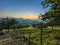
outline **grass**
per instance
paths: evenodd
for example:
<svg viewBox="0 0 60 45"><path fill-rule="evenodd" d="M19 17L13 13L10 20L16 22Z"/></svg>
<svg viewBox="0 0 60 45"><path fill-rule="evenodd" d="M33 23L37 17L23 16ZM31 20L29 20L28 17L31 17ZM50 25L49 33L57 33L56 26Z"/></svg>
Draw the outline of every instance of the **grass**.
<svg viewBox="0 0 60 45"><path fill-rule="evenodd" d="M11 45L16 45L21 44L22 41L23 45L27 45L28 43L28 41L26 41L24 42L25 39L21 36L23 36L28 39L26 40L29 40L29 35L31 32L31 38L30 38L32 45L40 45L40 29L31 27L27 27L29 28L25 28L15 29L17 30L13 32L12 30L14 29L10 29L10 32L9 32L6 30L2 31L5 32L8 36L8 38L4 38L8 40L11 42L3 41L6 42L4 45L8 45L8 43ZM47 27L49 28L43 28L43 36L42 41L43 39L43 45L53 45L54 44L58 41L60 44L60 40L56 39L58 40L56 41L55 37L60 37L60 27L54 27L54 29L53 31L51 27ZM53 44L51 43L52 41L53 43ZM8 39L13 39L11 40ZM54 41L55 39L55 43Z"/></svg>

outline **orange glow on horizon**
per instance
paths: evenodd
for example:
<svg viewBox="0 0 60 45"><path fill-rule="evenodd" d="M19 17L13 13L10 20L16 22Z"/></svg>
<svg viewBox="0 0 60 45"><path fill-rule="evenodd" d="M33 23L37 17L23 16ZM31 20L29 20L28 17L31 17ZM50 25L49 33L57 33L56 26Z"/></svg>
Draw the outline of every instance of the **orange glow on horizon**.
<svg viewBox="0 0 60 45"><path fill-rule="evenodd" d="M36 20L38 19L37 16L31 15L25 15L23 16L12 16L15 18L21 18L25 19Z"/></svg>
<svg viewBox="0 0 60 45"><path fill-rule="evenodd" d="M7 17L12 18L10 17L16 18L20 18L33 20L37 20L38 18L36 14L30 13L24 13L26 14L22 13L24 14L17 13L19 14L9 13L3 13L0 17L5 18Z"/></svg>

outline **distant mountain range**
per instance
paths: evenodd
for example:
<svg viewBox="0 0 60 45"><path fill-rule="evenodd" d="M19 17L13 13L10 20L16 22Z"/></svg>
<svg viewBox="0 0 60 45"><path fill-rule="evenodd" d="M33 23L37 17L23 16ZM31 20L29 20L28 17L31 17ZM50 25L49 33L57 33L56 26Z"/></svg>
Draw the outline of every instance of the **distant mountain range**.
<svg viewBox="0 0 60 45"><path fill-rule="evenodd" d="M38 20L32 20L20 18L17 18L17 22L18 20L20 24L23 25L28 25L37 24L38 22Z"/></svg>
<svg viewBox="0 0 60 45"><path fill-rule="evenodd" d="M19 21L20 25L28 25L37 24L41 22L43 23L47 23L48 21L49 20L42 21L44 20L32 20L20 18L16 18L17 21ZM2 19L1 17L0 20Z"/></svg>
<svg viewBox="0 0 60 45"><path fill-rule="evenodd" d="M40 20L32 20L20 18L17 18L17 22L18 20L20 24L23 25L28 25L37 24L42 22L43 23L47 23L48 21L48 19L44 20L46 21Z"/></svg>

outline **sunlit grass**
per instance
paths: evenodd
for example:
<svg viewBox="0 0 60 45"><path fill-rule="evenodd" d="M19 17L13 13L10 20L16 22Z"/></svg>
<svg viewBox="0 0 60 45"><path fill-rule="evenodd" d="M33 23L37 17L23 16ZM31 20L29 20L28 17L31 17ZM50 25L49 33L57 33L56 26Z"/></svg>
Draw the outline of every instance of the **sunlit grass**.
<svg viewBox="0 0 60 45"><path fill-rule="evenodd" d="M7 31L8 33L6 33L10 37L6 38L8 40L12 42L14 42L12 44L16 44L17 43L17 44L20 43L20 38L17 39L17 38L13 40L12 38L16 36L20 37L21 35L25 36L26 38L29 39L29 34L31 33L30 37L31 36L31 39L30 39L33 44L33 45L40 45L40 28L28 27L28 28L20 28L20 29L17 29L14 32L13 29L10 29L9 33L8 30L4 29L3 32L6 32ZM42 36L44 37L42 39L43 40L43 43L44 45L47 45L47 43L49 44L49 43L53 42L53 40L56 40L54 39L56 35L56 37L60 37L60 27L54 27L53 31L51 27L48 28L43 28L43 35ZM20 32L22 31L25 32L25 33ZM6 44L9 42L5 41L6 42ZM9 39L12 39L12 40L9 40ZM34 31L33 33L32 31ZM8 39L8 38L10 38ZM51 45L51 44L50 45Z"/></svg>

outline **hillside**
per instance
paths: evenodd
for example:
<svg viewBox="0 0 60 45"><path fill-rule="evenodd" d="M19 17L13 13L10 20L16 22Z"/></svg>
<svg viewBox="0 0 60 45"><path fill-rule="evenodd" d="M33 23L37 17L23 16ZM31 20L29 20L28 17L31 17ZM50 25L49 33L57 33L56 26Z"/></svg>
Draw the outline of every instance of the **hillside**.
<svg viewBox="0 0 60 45"><path fill-rule="evenodd" d="M36 28L31 28L33 29L29 28L23 28L21 29L13 31L15 32L11 31L8 31L10 32L6 31L2 32L6 35L1 35L3 36L0 35L1 36L0 39L0 45L30 45L28 44L35 45L40 45L40 29ZM54 30L51 29L51 27L49 28L44 28L43 31L43 36L42 34L43 38L42 36L43 44L44 45L56 45L54 44L59 45L60 45L60 34L59 36L60 32L60 28L58 27L54 27ZM29 37L30 34L30 38ZM30 43L29 42L30 39ZM1 39L1 37L2 37L2 38Z"/></svg>

